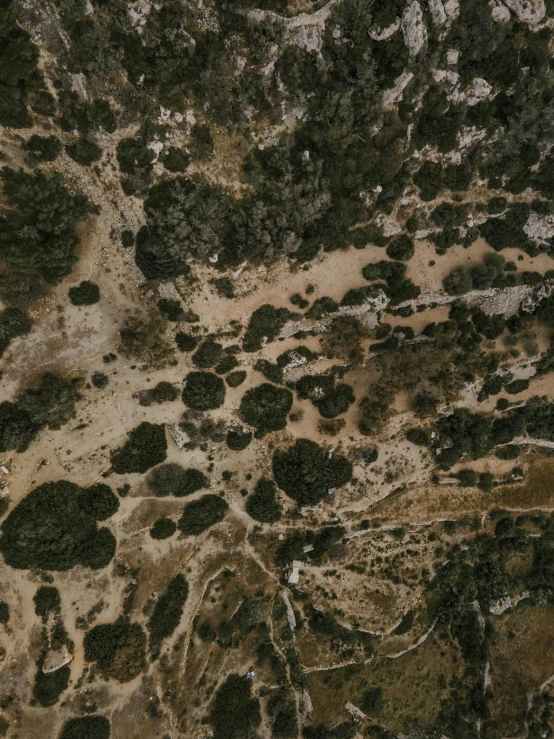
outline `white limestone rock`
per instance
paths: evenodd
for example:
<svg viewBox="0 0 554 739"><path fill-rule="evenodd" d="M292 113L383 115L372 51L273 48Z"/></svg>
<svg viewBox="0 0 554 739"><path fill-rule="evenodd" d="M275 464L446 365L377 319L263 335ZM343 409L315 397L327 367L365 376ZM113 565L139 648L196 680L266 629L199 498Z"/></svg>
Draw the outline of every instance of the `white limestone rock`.
<svg viewBox="0 0 554 739"><path fill-rule="evenodd" d="M504 4L511 10L513 11L520 21L532 25L540 23L546 14L546 9L544 0L504 0Z"/></svg>
<svg viewBox="0 0 554 739"><path fill-rule="evenodd" d="M408 49L410 56L415 56L420 53L427 41L427 31L423 19L423 15L421 7L417 0L413 0L406 8L402 17L402 28L405 44Z"/></svg>

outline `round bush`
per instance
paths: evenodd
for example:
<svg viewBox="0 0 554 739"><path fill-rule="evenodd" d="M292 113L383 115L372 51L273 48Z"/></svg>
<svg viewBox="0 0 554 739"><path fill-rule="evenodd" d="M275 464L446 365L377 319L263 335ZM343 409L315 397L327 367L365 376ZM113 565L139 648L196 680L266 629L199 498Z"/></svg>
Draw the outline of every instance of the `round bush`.
<svg viewBox="0 0 554 739"><path fill-rule="evenodd" d="M242 370L238 370L229 373L226 377L226 381L229 387L233 388L237 387L243 383L247 375L246 371Z"/></svg>
<svg viewBox="0 0 554 739"><path fill-rule="evenodd" d="M193 351L196 347L198 343L198 339L190 335L183 332L178 332L175 337L175 339L178 349L183 352L188 352Z"/></svg>
<svg viewBox="0 0 554 739"><path fill-rule="evenodd" d="M165 381L160 382L152 389L151 394L153 400L157 403L170 402L176 400L179 394L178 390L169 382Z"/></svg>
<svg viewBox="0 0 554 739"><path fill-rule="evenodd" d="M216 495L209 494L187 504L184 509L183 513L178 525L183 534L188 535L198 535L215 524L223 520L229 505L220 497Z"/></svg>
<svg viewBox="0 0 554 739"><path fill-rule="evenodd" d="M169 495L173 495L179 497L190 495L198 490L209 486L208 478L199 470L193 468L185 469L178 464L174 463L167 463L155 468L150 474L148 480L149 486L156 495L161 497Z"/></svg>
<svg viewBox="0 0 554 739"><path fill-rule="evenodd" d="M249 446L252 439L252 434L253 433L241 430L231 430L227 432L226 442L228 447L234 451L241 451Z"/></svg>
<svg viewBox="0 0 554 739"><path fill-rule="evenodd" d="M212 373L208 372L195 371L188 374L182 394L182 399L185 404L194 410L204 411L215 409L221 406L225 399L225 386L223 380L218 376Z"/></svg>
<svg viewBox="0 0 554 739"><path fill-rule="evenodd" d="M115 623L100 624L87 631L84 640L84 651L85 661L96 662L103 674L120 682L127 682L137 677L144 668L146 663L146 635L142 627L137 623L132 623L124 617L119 617Z"/></svg>
<svg viewBox="0 0 554 739"><path fill-rule="evenodd" d="M62 147L60 140L54 135L44 137L34 134L29 139L25 147L37 160L41 161L50 162L56 159L60 152Z"/></svg>
<svg viewBox="0 0 554 739"><path fill-rule="evenodd" d="M154 539L159 540L163 540L170 537L175 533L177 526L175 522L168 518L161 518L156 521L150 530L150 536Z"/></svg>
<svg viewBox="0 0 554 739"><path fill-rule="evenodd" d="M76 306L86 306L98 303L100 298L100 293L98 285L88 281L82 281L78 287L69 288L69 297L72 304Z"/></svg>
<svg viewBox="0 0 554 739"><path fill-rule="evenodd" d="M265 383L257 387L252 388L246 392L241 401L240 408L240 414L244 422L256 428L257 435L261 436L267 432L275 431L285 428L288 414L292 406L293 398L292 392L285 388L281 388Z"/></svg>
<svg viewBox="0 0 554 739"><path fill-rule="evenodd" d="M334 455L330 458L325 450L313 441L306 439L299 439L285 451L276 451L273 456L273 475L279 488L300 505L314 505L328 496L328 489L337 488L347 483L352 478L352 465L346 458L340 455Z"/></svg>
<svg viewBox="0 0 554 739"><path fill-rule="evenodd" d="M143 422L129 433L129 437L126 443L119 449L112 453L111 459L112 467L117 474L136 473L143 473L164 461L167 455L167 443L165 433L165 428L163 424L154 424Z"/></svg>
<svg viewBox="0 0 554 739"><path fill-rule="evenodd" d="M99 372L95 372L91 377L91 382L93 386L99 389L106 387L109 381L109 377L104 373Z"/></svg>
<svg viewBox="0 0 554 739"><path fill-rule="evenodd" d="M65 723L60 735L60 739L109 739L111 731L109 720L102 716L85 716L87 717L73 718Z"/></svg>
<svg viewBox="0 0 554 739"><path fill-rule="evenodd" d="M210 368L217 364L221 359L223 348L220 343L208 340L202 343L192 358L194 365L202 369Z"/></svg>
<svg viewBox="0 0 554 739"><path fill-rule="evenodd" d="M414 244L411 238L406 235L401 235L392 241L386 248L386 253L389 258L394 260L405 261L411 259L414 254Z"/></svg>

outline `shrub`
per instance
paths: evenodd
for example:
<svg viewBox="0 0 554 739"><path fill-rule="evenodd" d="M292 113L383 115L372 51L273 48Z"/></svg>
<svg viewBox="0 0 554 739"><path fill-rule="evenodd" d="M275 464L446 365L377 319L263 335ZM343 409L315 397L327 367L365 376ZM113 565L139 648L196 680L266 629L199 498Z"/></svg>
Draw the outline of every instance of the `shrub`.
<svg viewBox="0 0 554 739"><path fill-rule="evenodd" d="M267 382L257 387L249 389L242 398L239 411L243 421L256 428L256 434L259 438L268 432L275 431L285 428L287 416L292 406L293 398L291 391L284 388L279 388Z"/></svg>
<svg viewBox="0 0 554 739"><path fill-rule="evenodd" d="M70 669L67 665L51 673L44 673L42 670L42 664L43 660L40 660L36 674L33 689L33 696L42 707L51 707L57 702L62 692L66 690L68 686L70 674Z"/></svg>
<svg viewBox="0 0 554 739"><path fill-rule="evenodd" d="M135 236L132 230L126 229L121 232L121 243L124 248L130 248L134 246L135 242Z"/></svg>
<svg viewBox="0 0 554 739"><path fill-rule="evenodd" d="M213 739L243 739L251 735L256 728L261 725L261 717L259 700L251 695L252 682L235 673L231 673L216 693L209 719L213 732Z"/></svg>
<svg viewBox="0 0 554 739"><path fill-rule="evenodd" d="M193 535L198 535L212 526L224 519L228 505L221 497L209 494L187 504L179 521L178 526L182 533L188 536Z"/></svg>
<svg viewBox="0 0 554 739"><path fill-rule="evenodd" d="M307 439L299 439L285 451L276 451L273 456L273 475L278 486L300 506L317 504L326 497L330 488L336 488L344 485L352 478L352 465L346 458L340 455L336 455L329 458L327 452L314 442Z"/></svg>
<svg viewBox="0 0 554 739"><path fill-rule="evenodd" d="M166 592L159 598L149 619L148 626L150 637L150 649L154 658L159 654L159 650L162 640L172 635L179 623L188 594L188 584L183 575L177 574L169 583Z"/></svg>
<svg viewBox="0 0 554 739"><path fill-rule="evenodd" d="M165 381L160 381L150 392L153 401L159 404L166 402L171 402L177 399L179 395L177 388L169 382Z"/></svg>
<svg viewBox="0 0 554 739"><path fill-rule="evenodd" d="M274 482L262 479L257 482L254 492L247 498L245 510L254 519L263 523L273 523L281 518L282 508L276 497L276 488Z"/></svg>
<svg viewBox="0 0 554 739"><path fill-rule="evenodd" d="M406 433L406 439L412 443L422 446L428 446L430 442L430 438L427 432L422 429L418 428L410 428Z"/></svg>
<svg viewBox="0 0 554 739"><path fill-rule="evenodd" d="M259 351L262 347L262 343L264 340L268 343L273 341L279 333L283 325L291 314L287 309L277 309L270 305L266 304L254 311L251 317L244 337L242 346L244 351L249 352Z"/></svg>
<svg viewBox="0 0 554 739"><path fill-rule="evenodd" d="M47 622L49 614L52 613L56 614L60 612L61 604L59 593L56 587L48 586L42 586L37 591L33 599L35 606L35 612L42 620L45 624Z"/></svg>
<svg viewBox="0 0 554 739"><path fill-rule="evenodd" d="M162 160L163 166L168 170L174 173L184 172L190 163L190 155L183 149L172 146L168 148Z"/></svg>
<svg viewBox="0 0 554 739"><path fill-rule="evenodd" d="M191 335L187 334L183 332L178 332L175 337L175 339L178 349L183 352L188 352L193 351L196 347L198 343L198 339Z"/></svg>
<svg viewBox="0 0 554 739"><path fill-rule="evenodd" d="M237 387L245 381L247 374L245 370L241 370L231 372L226 376L225 380L229 386L229 387L233 388Z"/></svg>
<svg viewBox="0 0 554 739"><path fill-rule="evenodd" d="M55 160L61 151L62 145L58 137L53 135L45 137L33 134L25 144L25 149L32 154L35 159L39 161L50 162Z"/></svg>
<svg viewBox="0 0 554 739"><path fill-rule="evenodd" d="M386 248L386 252L390 259L394 260L405 261L411 259L414 254L414 244L411 238L406 235L401 235L393 240Z"/></svg>
<svg viewBox="0 0 554 739"><path fill-rule="evenodd" d="M226 439L227 446L234 451L241 451L248 447L252 440L252 433L248 431L237 429L232 429L228 431Z"/></svg>
<svg viewBox="0 0 554 739"><path fill-rule="evenodd" d="M102 716L95 715L69 719L64 725L61 733L59 739L110 739L111 728L109 720Z"/></svg>
<svg viewBox="0 0 554 739"><path fill-rule="evenodd" d="M382 688L378 687L370 687L364 694L362 698L361 705L362 710L366 715L373 716L379 713L382 707Z"/></svg>
<svg viewBox="0 0 554 739"><path fill-rule="evenodd" d="M173 495L177 497L181 497L189 495L203 488L209 487L209 480L201 471L193 468L185 469L178 464L174 463L168 463L156 467L150 474L148 480L148 485L156 495L161 497L169 495Z"/></svg>
<svg viewBox="0 0 554 739"><path fill-rule="evenodd" d="M94 304L99 302L100 296L100 291L98 285L88 281L82 281L78 287L69 288L69 297L72 304L76 306L85 306Z"/></svg>
<svg viewBox="0 0 554 739"><path fill-rule="evenodd" d="M435 199L443 188L443 173L441 165L427 160L414 175L413 180L416 185L420 188L421 199L427 201Z"/></svg>
<svg viewBox="0 0 554 739"><path fill-rule="evenodd" d="M154 539L159 540L163 540L172 536L176 531L177 527L174 521L168 518L159 518L154 524L150 530L150 536Z"/></svg>
<svg viewBox="0 0 554 739"><path fill-rule="evenodd" d="M127 138L120 141L117 147L117 157L121 173L130 175L141 174L148 174L152 168L154 157L154 152L148 148L147 143L144 139L140 138L133 139Z"/></svg>
<svg viewBox="0 0 554 739"><path fill-rule="evenodd" d="M157 303L158 308L162 314L168 321L175 322L179 322L185 318L185 314L181 302L176 299L161 298Z"/></svg>
<svg viewBox="0 0 554 739"><path fill-rule="evenodd" d="M119 617L115 623L98 625L86 632L84 640L84 656L86 661L95 662L106 678L112 678L120 682L127 682L138 676L146 666L146 636L141 626L123 617Z"/></svg>
<svg viewBox="0 0 554 739"><path fill-rule="evenodd" d="M0 312L0 357L4 354L12 339L20 335L23 335L29 332L32 326L32 321L25 313L16 308L8 308Z"/></svg>
<svg viewBox="0 0 554 739"><path fill-rule="evenodd" d="M92 164L100 159L102 155L102 149L94 142L84 138L80 138L77 142L65 146L65 150L68 156L78 164L84 167L90 167Z"/></svg>
<svg viewBox="0 0 554 739"><path fill-rule="evenodd" d="M214 146L212 136L209 127L204 124L195 124L191 131L191 141L190 148L193 157L200 159L206 159L211 157L214 152Z"/></svg>
<svg viewBox="0 0 554 739"><path fill-rule="evenodd" d="M107 528L98 529L97 520L103 520L117 510L118 500L106 485L96 485L85 489L67 481L45 483L31 491L10 513L1 526L0 548L8 565L18 569L38 568L49 570L67 570L78 564L96 569L104 568L114 556L116 544L115 538Z"/></svg>
<svg viewBox="0 0 554 739"><path fill-rule="evenodd" d="M128 439L122 447L112 453L111 458L112 467L117 474L138 473L143 473L164 461L167 455L167 444L164 424L152 424L148 422L143 422L129 433Z"/></svg>
<svg viewBox="0 0 554 739"><path fill-rule="evenodd" d="M345 383L341 383L329 392L322 398L313 402L318 409L323 418L331 419L347 411L350 405L356 400L351 386Z"/></svg>
<svg viewBox="0 0 554 739"><path fill-rule="evenodd" d="M9 608L8 604L4 601L0 601L0 624L6 624L9 622L10 616Z"/></svg>
<svg viewBox="0 0 554 739"><path fill-rule="evenodd" d="M454 269L443 281L443 286L446 292L451 295L461 295L470 291L473 286L471 274L466 267L461 266Z"/></svg>
<svg viewBox="0 0 554 739"><path fill-rule="evenodd" d="M188 374L185 382L185 386L182 392L182 399L185 404L194 410L203 411L215 409L219 407L224 403L225 397L225 386L223 380L218 376L212 373L208 372L195 371Z"/></svg>
<svg viewBox="0 0 554 739"><path fill-rule="evenodd" d="M12 209L0 235L0 254L11 268L23 273L41 276L47 283L57 284L70 273L77 259L74 252L79 243L79 238L75 230L75 224L87 218L89 210L89 202L86 196L81 195L73 196L64 185L63 177L57 173L48 178L42 171L38 170L33 174L4 167L1 174L4 185L4 196Z"/></svg>
<svg viewBox="0 0 554 739"><path fill-rule="evenodd" d="M99 372L95 372L91 377L91 382L93 386L99 389L106 387L109 382L109 377L104 373Z"/></svg>
<svg viewBox="0 0 554 739"><path fill-rule="evenodd" d="M239 363L237 359L234 355L230 354L225 354L215 367L215 372L220 375L226 374L235 368Z"/></svg>
<svg viewBox="0 0 554 739"><path fill-rule="evenodd" d="M220 361L223 349L222 344L211 340L203 342L195 353L192 358L193 364L199 368L204 369L212 367Z"/></svg>

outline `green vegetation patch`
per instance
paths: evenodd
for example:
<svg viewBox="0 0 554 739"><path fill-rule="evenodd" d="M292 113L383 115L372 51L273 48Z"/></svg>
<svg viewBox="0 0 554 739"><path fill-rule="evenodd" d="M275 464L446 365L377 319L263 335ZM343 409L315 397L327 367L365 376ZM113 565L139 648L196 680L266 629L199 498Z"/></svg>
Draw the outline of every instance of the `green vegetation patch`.
<svg viewBox="0 0 554 739"><path fill-rule="evenodd" d="M209 722L212 726L214 739L243 739L251 734L261 723L260 703L257 697L252 697L252 681L233 672L226 679L216 693L212 709L209 716Z"/></svg>
<svg viewBox="0 0 554 739"><path fill-rule="evenodd" d="M40 276L46 283L57 284L70 274L77 259L74 253L80 241L75 229L76 223L87 218L89 211L89 201L85 195L71 195L61 175L56 173L49 177L37 169L33 174L4 167L0 176L4 184L4 196L11 207L7 220L0 231L0 255L13 270L20 273Z"/></svg>
<svg viewBox="0 0 554 739"><path fill-rule="evenodd" d="M243 421L256 428L256 435L260 437L269 432L285 428L288 414L292 406L293 398L291 391L285 388L279 388L267 382L257 387L249 389L241 400L239 412Z"/></svg>
<svg viewBox="0 0 554 739"><path fill-rule="evenodd" d="M226 440L227 446L234 451L241 451L249 446L252 440L252 432L239 429L232 429L227 432Z"/></svg>
<svg viewBox="0 0 554 739"><path fill-rule="evenodd" d="M181 518L178 524L180 531L187 536L198 535L212 526L222 521L224 518L229 506L220 496L209 494L203 496L197 500L188 503L185 507Z"/></svg>
<svg viewBox="0 0 554 739"><path fill-rule="evenodd" d="M188 584L183 575L177 574L169 583L166 591L158 600L148 622L148 626L150 637L150 649L154 657L158 655L162 641L171 636L179 624L188 594Z"/></svg>
<svg viewBox="0 0 554 739"><path fill-rule="evenodd" d="M225 397L225 385L222 379L215 374L208 372L195 371L188 374L186 378L185 385L182 392L182 399L185 404L194 410L203 411L216 409L224 403Z"/></svg>
<svg viewBox="0 0 554 739"><path fill-rule="evenodd" d="M254 519L263 523L273 523L280 519L282 514L282 507L277 499L276 492L276 487L273 481L261 479L257 483L253 493L248 496L245 508L247 513Z"/></svg>
<svg viewBox="0 0 554 739"><path fill-rule="evenodd" d="M89 662L95 662L106 678L112 678L120 682L127 682L138 676L146 666L146 636L141 626L137 623L133 623L121 616L114 624L102 624L94 627L86 632L84 640L85 660Z"/></svg>
<svg viewBox="0 0 554 739"><path fill-rule="evenodd" d="M117 510L119 502L108 486L99 484L84 489L73 483L63 480L43 484L31 491L10 513L1 526L0 549L7 564L18 569L38 568L48 570L66 570L78 565L99 569L105 567L115 555L116 540L107 528L98 528L97 521L104 520Z"/></svg>
<svg viewBox="0 0 554 739"><path fill-rule="evenodd" d="M109 720L105 717L96 715L69 719L64 725L61 733L59 739L110 739L111 728Z"/></svg>
<svg viewBox="0 0 554 739"><path fill-rule="evenodd" d="M352 465L345 457L333 454L330 458L327 451L311 440L305 439L299 439L285 451L276 451L273 456L273 475L278 486L300 506L309 505L315 505L328 496L328 491L345 485L352 478Z"/></svg>
<svg viewBox="0 0 554 739"><path fill-rule="evenodd" d="M69 297L72 304L76 306L88 306L99 302L100 296L100 291L97 284L87 281L82 281L78 287L69 288Z"/></svg>
<svg viewBox="0 0 554 739"><path fill-rule="evenodd" d="M151 528L149 533L152 538L158 540L163 540L171 537L177 531L177 526L175 522L168 518L159 518Z"/></svg>
<svg viewBox="0 0 554 739"><path fill-rule="evenodd" d="M151 489L156 495L161 497L169 495L173 495L177 497L181 497L189 495L203 488L209 487L209 480L200 470L193 468L185 469L176 463L168 463L156 467L150 474L148 478L148 484Z"/></svg>
<svg viewBox="0 0 554 739"><path fill-rule="evenodd" d="M164 461L167 455L167 444L164 424L152 424L148 422L143 422L129 433L129 437L125 444L111 455L111 462L114 470L117 474L136 473L143 473Z"/></svg>
<svg viewBox="0 0 554 739"><path fill-rule="evenodd" d="M56 704L60 696L68 688L70 673L70 669L67 665L51 673L43 673L42 668L43 660L39 660L38 666L33 687L33 696L42 707L50 707Z"/></svg>
<svg viewBox="0 0 554 739"><path fill-rule="evenodd" d="M264 341L267 343L271 342L276 338L284 324L290 317L290 313L286 308L277 309L267 303L253 312L243 339L243 350L247 352L259 351L262 347Z"/></svg>
<svg viewBox="0 0 554 739"><path fill-rule="evenodd" d="M12 340L18 336L23 335L29 332L32 326L32 321L27 314L16 308L8 308L0 312L0 357L3 355Z"/></svg>

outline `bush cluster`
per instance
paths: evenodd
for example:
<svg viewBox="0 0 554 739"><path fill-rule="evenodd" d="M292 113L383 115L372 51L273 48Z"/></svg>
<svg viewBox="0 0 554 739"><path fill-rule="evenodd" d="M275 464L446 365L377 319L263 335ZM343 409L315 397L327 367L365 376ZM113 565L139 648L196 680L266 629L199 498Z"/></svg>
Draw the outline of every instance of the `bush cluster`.
<svg viewBox="0 0 554 739"><path fill-rule="evenodd" d="M241 451L247 447L248 447L252 440L252 432L239 429L232 429L227 432L226 440L227 446L234 451Z"/></svg>
<svg viewBox="0 0 554 739"><path fill-rule="evenodd" d="M161 497L169 495L173 495L177 497L181 497L189 495L203 488L209 487L209 480L200 470L193 468L185 469L176 463L165 463L153 469L148 478L148 484L151 489L156 495Z"/></svg>
<svg viewBox="0 0 554 739"><path fill-rule="evenodd" d="M262 341L268 343L273 341L279 333L282 327L291 315L289 311L285 308L277 309L270 305L266 304L255 310L252 314L244 336L242 345L244 351L249 352L259 351L262 347Z"/></svg>
<svg viewBox="0 0 554 739"><path fill-rule="evenodd" d="M119 617L115 623L98 625L86 632L84 640L84 652L85 660L89 662L95 662L106 678L112 678L120 682L127 682L138 676L146 666L146 636L141 626L136 623L132 623L124 617Z"/></svg>
<svg viewBox="0 0 554 739"><path fill-rule="evenodd" d="M261 723L261 716L259 700L251 694L252 681L231 672L216 693L208 722L212 725L214 739L243 739L251 735Z"/></svg>
<svg viewBox="0 0 554 739"><path fill-rule="evenodd" d="M67 570L79 564L94 569L104 568L114 556L117 541L107 528L98 528L97 521L105 520L118 510L119 502L108 486L100 484L84 488L67 481L45 483L31 491L10 513L1 526L0 549L7 564L15 568L24 569L35 567L48 570Z"/></svg>
<svg viewBox="0 0 554 739"><path fill-rule="evenodd" d="M340 455L334 455L330 457L326 451L313 441L306 439L299 439L285 451L276 451L273 456L273 475L278 486L300 506L315 505L328 496L328 489L344 486L352 478L352 465L346 458Z"/></svg>
<svg viewBox="0 0 554 739"><path fill-rule="evenodd" d="M32 321L27 314L16 308L8 308L0 312L0 358L4 353L12 340L18 336L23 335L29 332L32 326Z"/></svg>
<svg viewBox="0 0 554 739"><path fill-rule="evenodd" d="M153 539L162 540L169 538L176 532L177 527L175 522L168 518L159 518L150 529L150 535Z"/></svg>
<svg viewBox="0 0 554 739"><path fill-rule="evenodd" d="M59 739L110 739L111 729L109 720L103 716L95 715L69 719L64 725L61 733Z"/></svg>

